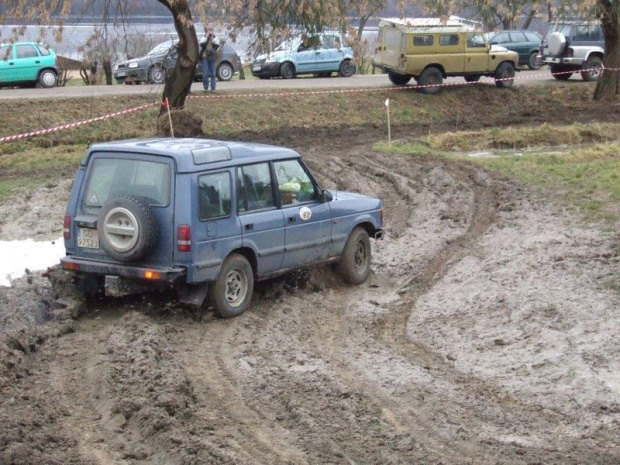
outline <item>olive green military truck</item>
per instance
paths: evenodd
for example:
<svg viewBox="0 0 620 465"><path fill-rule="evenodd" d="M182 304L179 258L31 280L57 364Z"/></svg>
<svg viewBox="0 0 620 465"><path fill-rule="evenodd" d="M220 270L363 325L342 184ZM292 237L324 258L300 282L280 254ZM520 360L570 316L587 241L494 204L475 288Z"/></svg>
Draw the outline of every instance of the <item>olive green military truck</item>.
<svg viewBox="0 0 620 465"><path fill-rule="evenodd" d="M424 93L434 94L440 91L444 79L449 76L463 76L467 82L476 82L483 76L493 77L497 87L503 88L512 87L518 62L518 54L498 45L489 45L484 35L474 23L452 17L445 21L435 18L397 19L382 19L379 23L379 31L373 64L387 73L391 83L401 86L406 85L413 77Z"/></svg>

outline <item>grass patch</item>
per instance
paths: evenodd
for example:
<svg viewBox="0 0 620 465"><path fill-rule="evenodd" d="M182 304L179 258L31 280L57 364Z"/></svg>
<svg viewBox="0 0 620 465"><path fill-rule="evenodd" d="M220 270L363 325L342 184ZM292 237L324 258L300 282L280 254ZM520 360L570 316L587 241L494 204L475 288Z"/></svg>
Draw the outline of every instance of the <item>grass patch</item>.
<svg viewBox="0 0 620 465"><path fill-rule="evenodd" d="M542 188L563 201L576 206L581 210L587 220L617 222L620 218L620 143L609 143L586 146L558 148L553 151L543 151L521 155L508 154L497 151L492 157L465 157L470 161L511 178ZM376 144L377 149L397 153L414 155L428 152L420 149L420 143L395 145L390 148L385 144ZM446 157L464 159L461 153L432 150L433 154ZM602 130L596 124L590 128L597 133Z"/></svg>
<svg viewBox="0 0 620 465"><path fill-rule="evenodd" d="M620 124L610 123L605 124L595 123L593 124L574 124L566 126L560 126L545 124L535 127L517 127L497 128L481 131L471 131L451 132L429 135L427 141L432 147L443 150L458 151L469 151L491 149L519 149L544 146L573 145L613 141L617 140L620 129Z"/></svg>

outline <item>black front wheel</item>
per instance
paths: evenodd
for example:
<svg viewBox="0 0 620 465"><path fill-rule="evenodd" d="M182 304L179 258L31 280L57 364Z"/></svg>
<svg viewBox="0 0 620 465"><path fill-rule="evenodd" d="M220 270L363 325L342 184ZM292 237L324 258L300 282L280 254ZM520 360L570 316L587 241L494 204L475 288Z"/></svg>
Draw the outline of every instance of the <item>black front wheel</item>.
<svg viewBox="0 0 620 465"><path fill-rule="evenodd" d="M603 70L603 61L600 57L596 56L591 56L583 65L583 71L580 73L584 81L590 82L599 80L602 74Z"/></svg>
<svg viewBox="0 0 620 465"><path fill-rule="evenodd" d="M552 66L551 68L551 72L553 76L556 80L562 81L566 81L569 80L573 73L572 70L570 70L562 66Z"/></svg>
<svg viewBox="0 0 620 465"><path fill-rule="evenodd" d="M337 270L347 282L354 285L358 285L364 283L367 279L370 273L371 255L371 248L369 236L366 230L361 227L357 227L351 233L348 238L344 248L343 253L337 265Z"/></svg>
<svg viewBox="0 0 620 465"><path fill-rule="evenodd" d="M280 72L280 74L283 79L291 79L295 77L295 70L293 64L289 62L286 62L281 65Z"/></svg>
<svg viewBox="0 0 620 465"><path fill-rule="evenodd" d="M542 64L538 57L538 52L534 51L529 56L529 57L527 65L531 70L537 70L541 68Z"/></svg>
<svg viewBox="0 0 620 465"><path fill-rule="evenodd" d="M342 61L339 68L339 72L340 76L345 77L350 77L354 75L355 71L355 67L351 60L347 59Z"/></svg>
<svg viewBox="0 0 620 465"><path fill-rule="evenodd" d="M213 288L213 295L215 302L215 311L218 316L224 318L232 318L241 315L247 308L252 298L254 282L254 276L252 268L248 261L244 256L237 254L232 254L225 261Z"/></svg>
<svg viewBox="0 0 620 465"><path fill-rule="evenodd" d="M515 68L513 64L509 62L502 62L497 68L495 74L495 83L498 88L508 88L513 85L516 72Z"/></svg>

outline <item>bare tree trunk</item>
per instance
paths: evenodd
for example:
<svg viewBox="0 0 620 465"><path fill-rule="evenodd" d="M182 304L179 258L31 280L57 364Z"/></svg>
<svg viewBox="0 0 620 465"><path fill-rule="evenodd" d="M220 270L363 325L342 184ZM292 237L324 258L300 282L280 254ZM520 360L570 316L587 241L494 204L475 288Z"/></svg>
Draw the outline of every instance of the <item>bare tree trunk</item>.
<svg viewBox="0 0 620 465"><path fill-rule="evenodd" d="M602 12L601 17L601 24L605 39L604 71L600 79L597 84L594 94L593 99L597 101L604 100L612 100L616 95L620 93L620 8L612 3L608 3L607 0L597 0Z"/></svg>
<svg viewBox="0 0 620 465"><path fill-rule="evenodd" d="M104 57L102 61L103 69L105 77L106 83L106 85L112 85L113 83L113 75L111 59L110 57Z"/></svg>
<svg viewBox="0 0 620 465"><path fill-rule="evenodd" d="M523 29L529 29L529 27L534 17L537 13L537 8L535 8L533 7L529 12L527 16L526 20L522 28Z"/></svg>
<svg viewBox="0 0 620 465"><path fill-rule="evenodd" d="M156 0L160 3L168 8L172 13L174 20L175 28L179 36L178 51L178 58L177 63L172 73L167 76L162 102L167 98L169 102L171 109L179 109L184 108L186 97L190 90L193 80L198 59L198 44L195 26L191 17L191 12L187 0ZM162 114L166 112L166 108L163 104L159 113Z"/></svg>

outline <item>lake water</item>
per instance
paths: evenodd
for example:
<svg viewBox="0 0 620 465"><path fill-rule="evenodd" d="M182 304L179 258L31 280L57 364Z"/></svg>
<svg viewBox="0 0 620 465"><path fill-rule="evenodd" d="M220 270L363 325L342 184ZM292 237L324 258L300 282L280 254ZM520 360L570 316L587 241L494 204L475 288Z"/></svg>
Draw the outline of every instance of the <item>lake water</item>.
<svg viewBox="0 0 620 465"><path fill-rule="evenodd" d="M93 34L97 25L93 23L77 23L64 25L61 41L57 41L54 36L58 30L58 26L26 26L25 33L19 40L43 42L50 45L55 51L59 55L78 60L82 60L82 54L79 50ZM129 22L122 28L109 27L110 35L117 38L130 37L143 44L142 48L149 49L161 42L177 37L173 22L162 21L154 23L136 22ZM237 37L235 42L227 40L244 61L251 61L251 38L249 34L242 31ZM0 26L0 44L12 35L14 28L19 27L14 25ZM364 38L370 41L370 51L374 50L377 33L376 27L364 32ZM228 39L224 30L215 28L215 34L220 41ZM118 47L118 53L132 53L131 48L127 49L122 45ZM205 33L202 25L197 23L196 28L198 33Z"/></svg>

